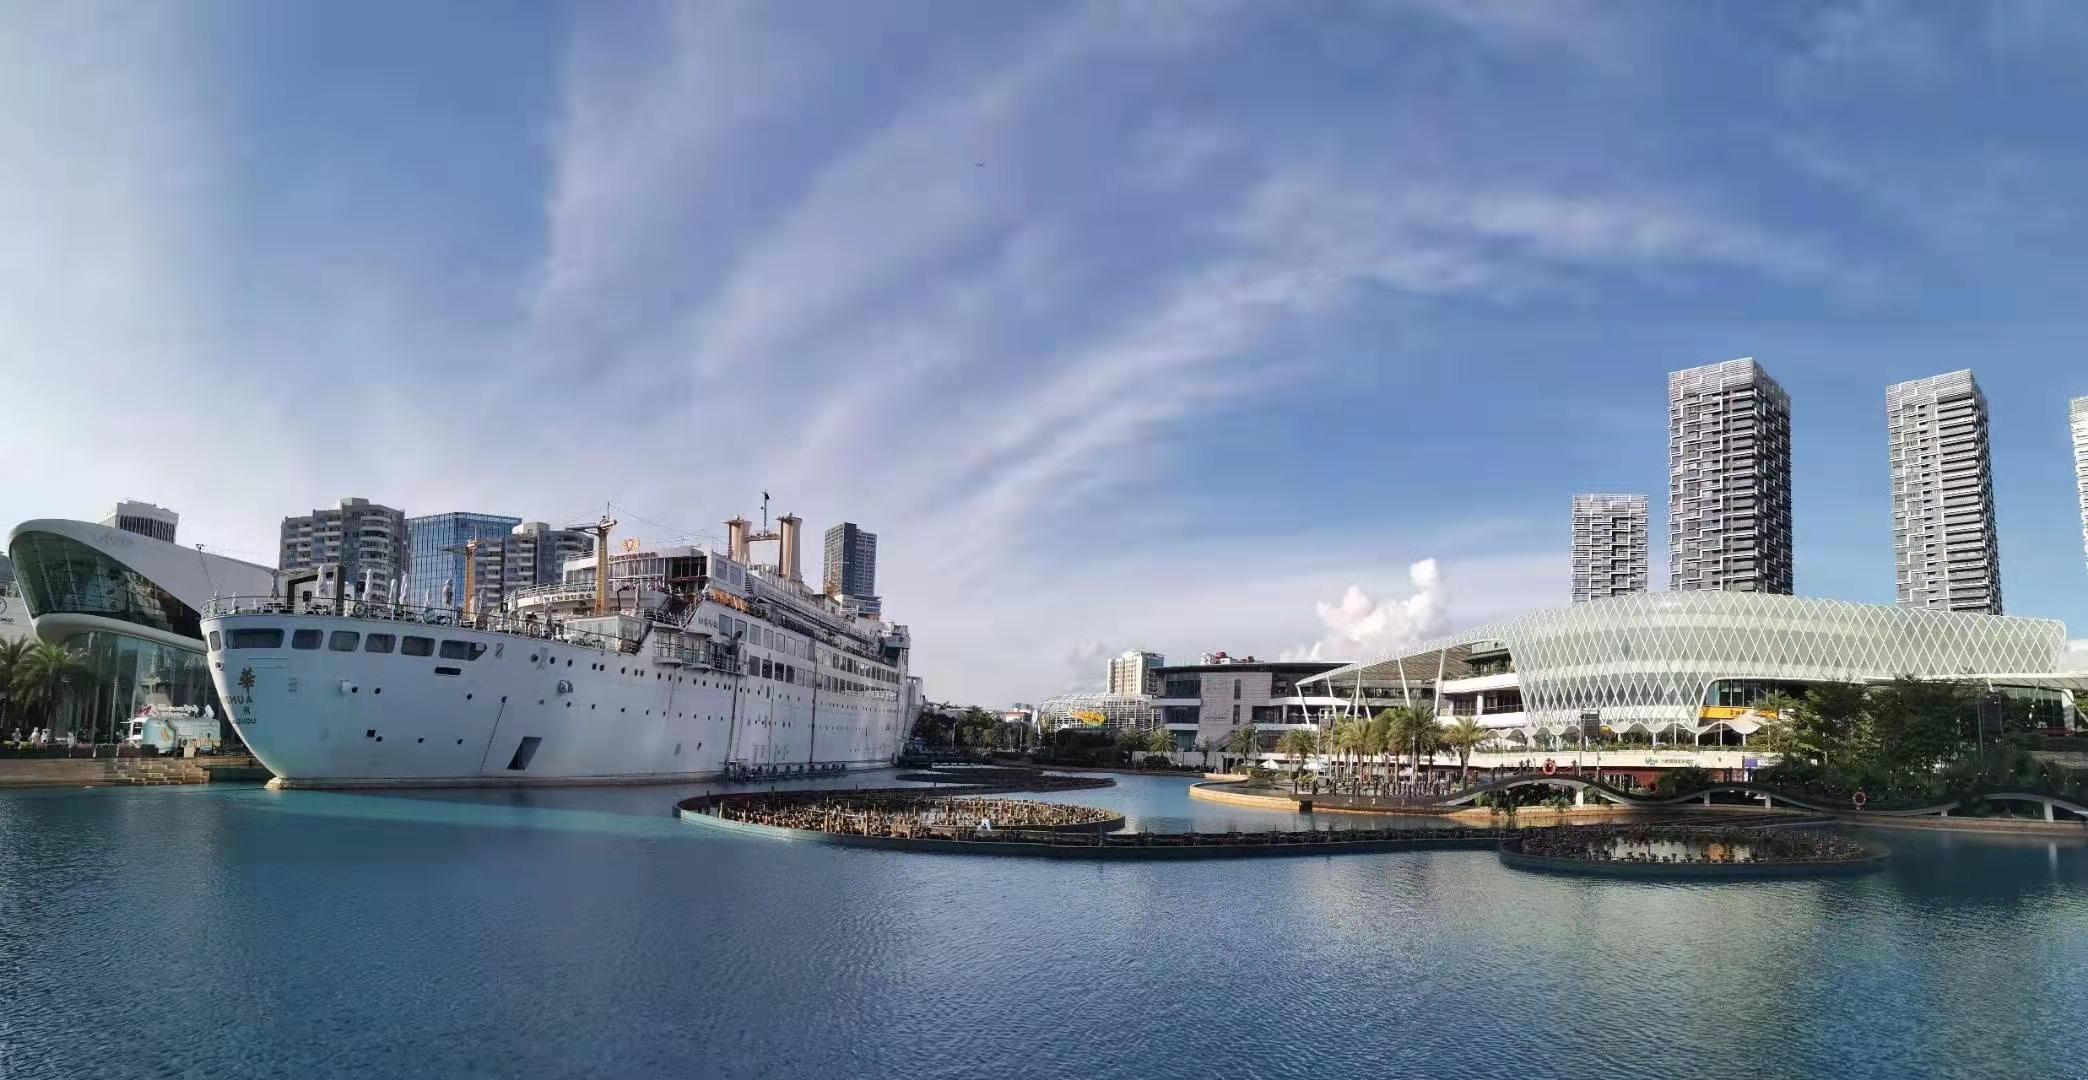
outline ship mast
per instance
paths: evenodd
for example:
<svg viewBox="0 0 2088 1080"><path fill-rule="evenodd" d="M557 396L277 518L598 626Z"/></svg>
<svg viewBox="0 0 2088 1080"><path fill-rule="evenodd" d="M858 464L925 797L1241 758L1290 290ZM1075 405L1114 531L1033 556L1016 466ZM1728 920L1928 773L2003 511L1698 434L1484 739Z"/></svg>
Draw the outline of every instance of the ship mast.
<svg viewBox="0 0 2088 1080"><path fill-rule="evenodd" d="M607 541L611 531L618 522L606 514L596 523L570 526L570 530L592 532L595 537L596 564L595 601L595 615L609 614L609 558Z"/></svg>

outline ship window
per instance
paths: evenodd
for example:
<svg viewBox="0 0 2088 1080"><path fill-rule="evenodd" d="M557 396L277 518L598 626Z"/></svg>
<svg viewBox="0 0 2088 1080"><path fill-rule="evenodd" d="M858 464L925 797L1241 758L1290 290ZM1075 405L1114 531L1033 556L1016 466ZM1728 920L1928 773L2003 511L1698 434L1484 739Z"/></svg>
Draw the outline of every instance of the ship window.
<svg viewBox="0 0 2088 1080"><path fill-rule="evenodd" d="M371 633L366 636L364 644L364 651L371 653L391 653L394 649L396 642L396 636L391 634L377 633Z"/></svg>
<svg viewBox="0 0 2088 1080"><path fill-rule="evenodd" d="M425 657L432 655L434 646L433 638L414 636L407 636L402 639L400 652L404 655Z"/></svg>
<svg viewBox="0 0 2088 1080"><path fill-rule="evenodd" d="M211 631L208 635L208 648L212 651L222 651L221 634L217 631Z"/></svg>
<svg viewBox="0 0 2088 1080"><path fill-rule="evenodd" d="M315 650L320 646L321 632L316 629L300 629L295 631L292 636L291 647L295 649L306 650Z"/></svg>
<svg viewBox="0 0 2088 1080"><path fill-rule="evenodd" d="M457 676L461 675L461 668L445 666L438 666L434 669L434 673L440 676Z"/></svg>
<svg viewBox="0 0 2088 1080"><path fill-rule="evenodd" d="M232 629L230 633L230 649L276 649L282 647L284 634L281 629Z"/></svg>
<svg viewBox="0 0 2088 1080"><path fill-rule="evenodd" d="M470 655L470 643L456 640L443 640L440 645L439 654L442 659L460 660L465 659Z"/></svg>
<svg viewBox="0 0 2088 1080"><path fill-rule="evenodd" d="M329 638L328 645L329 651L346 652L352 652L356 650L360 642L361 635L357 632L349 631L333 631Z"/></svg>

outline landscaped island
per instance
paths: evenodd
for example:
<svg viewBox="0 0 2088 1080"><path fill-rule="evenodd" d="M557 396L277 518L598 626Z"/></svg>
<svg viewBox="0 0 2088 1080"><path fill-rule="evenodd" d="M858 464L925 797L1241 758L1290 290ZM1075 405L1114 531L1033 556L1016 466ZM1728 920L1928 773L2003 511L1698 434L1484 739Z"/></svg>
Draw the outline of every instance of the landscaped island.
<svg viewBox="0 0 2088 1080"><path fill-rule="evenodd" d="M1026 800L974 797L955 798L888 794L789 792L722 798L713 803L712 813L720 819L775 828L841 835L906 838L946 837L956 834L989 835L996 831L1080 830L1089 832L1119 827L1124 819L1112 811L1093 807Z"/></svg>
<svg viewBox="0 0 2088 1080"><path fill-rule="evenodd" d="M1649 877L1740 878L1864 872L1881 866L1886 850L1829 833L1740 827L1692 828L1629 826L1567 826L1524 833L1501 844L1502 862L1523 869Z"/></svg>

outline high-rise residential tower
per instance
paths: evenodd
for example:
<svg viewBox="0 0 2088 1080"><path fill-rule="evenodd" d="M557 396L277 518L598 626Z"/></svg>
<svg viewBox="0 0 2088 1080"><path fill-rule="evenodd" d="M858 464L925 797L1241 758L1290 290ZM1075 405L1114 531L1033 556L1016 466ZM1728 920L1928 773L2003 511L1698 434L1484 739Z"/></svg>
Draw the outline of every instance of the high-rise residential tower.
<svg viewBox="0 0 2088 1080"><path fill-rule="evenodd" d="M828 529L824 535L824 573L823 592L857 601L855 608L874 615L878 608L875 578L877 536L845 521Z"/></svg>
<svg viewBox="0 0 2088 1080"><path fill-rule="evenodd" d="M1572 501L1572 599L1574 603L1647 590L1649 570L1648 497L1634 494L1576 494Z"/></svg>
<svg viewBox="0 0 2088 1080"><path fill-rule="evenodd" d="M406 575L409 565L408 532L404 512L360 498L345 498L333 509L316 509L309 516L287 517L282 521L279 568L285 570L331 570L344 595L355 595L358 591L381 597L391 595L395 583Z"/></svg>
<svg viewBox="0 0 2088 1080"><path fill-rule="evenodd" d="M2078 495L2083 532L2084 552L2088 552L2088 396L2073 398L2070 404L2070 417Z"/></svg>
<svg viewBox="0 0 2088 1080"><path fill-rule="evenodd" d="M1137 695L1158 696L1161 684L1156 670L1165 665L1165 657L1157 653L1133 650L1110 659L1108 667L1107 693L1114 695Z"/></svg>
<svg viewBox="0 0 2088 1080"><path fill-rule="evenodd" d="M1793 591L1789 397L1751 357L1674 372L1670 376L1670 589L1680 591L1738 591L1789 594Z"/></svg>
<svg viewBox="0 0 2088 1080"><path fill-rule="evenodd" d="M553 528L546 522L525 522L514 527L503 543L502 564L502 596L519 589L561 583L565 561L585 557L593 553L594 537L586 531Z"/></svg>
<svg viewBox="0 0 2088 1080"><path fill-rule="evenodd" d="M1897 601L1904 606L1995 614L2003 611L1989 443L1989 421L1986 401L1969 369L1889 386L1886 398L1893 504L1893 532L1897 571Z"/></svg>
<svg viewBox="0 0 2088 1080"><path fill-rule="evenodd" d="M100 524L170 543L175 541L179 515L175 512L150 503L125 500L118 502Z"/></svg>

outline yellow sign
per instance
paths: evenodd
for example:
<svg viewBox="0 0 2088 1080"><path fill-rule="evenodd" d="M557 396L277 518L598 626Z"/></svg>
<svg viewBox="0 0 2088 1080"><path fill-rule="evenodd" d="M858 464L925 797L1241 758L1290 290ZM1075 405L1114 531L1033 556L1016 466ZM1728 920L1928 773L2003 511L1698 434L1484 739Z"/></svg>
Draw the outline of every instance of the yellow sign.
<svg viewBox="0 0 2088 1080"><path fill-rule="evenodd" d="M641 540L637 538L628 538L622 541L622 550L626 553L634 553L639 551L641 547Z"/></svg>
<svg viewBox="0 0 2088 1080"><path fill-rule="evenodd" d="M1701 709L1700 718L1704 721L1732 720L1750 714L1754 714L1765 720L1775 720L1780 718L1776 710L1748 707L1707 706Z"/></svg>
<svg viewBox="0 0 2088 1080"><path fill-rule="evenodd" d="M1071 718L1086 726L1106 726L1107 718L1103 713L1090 710L1076 710L1069 714Z"/></svg>

